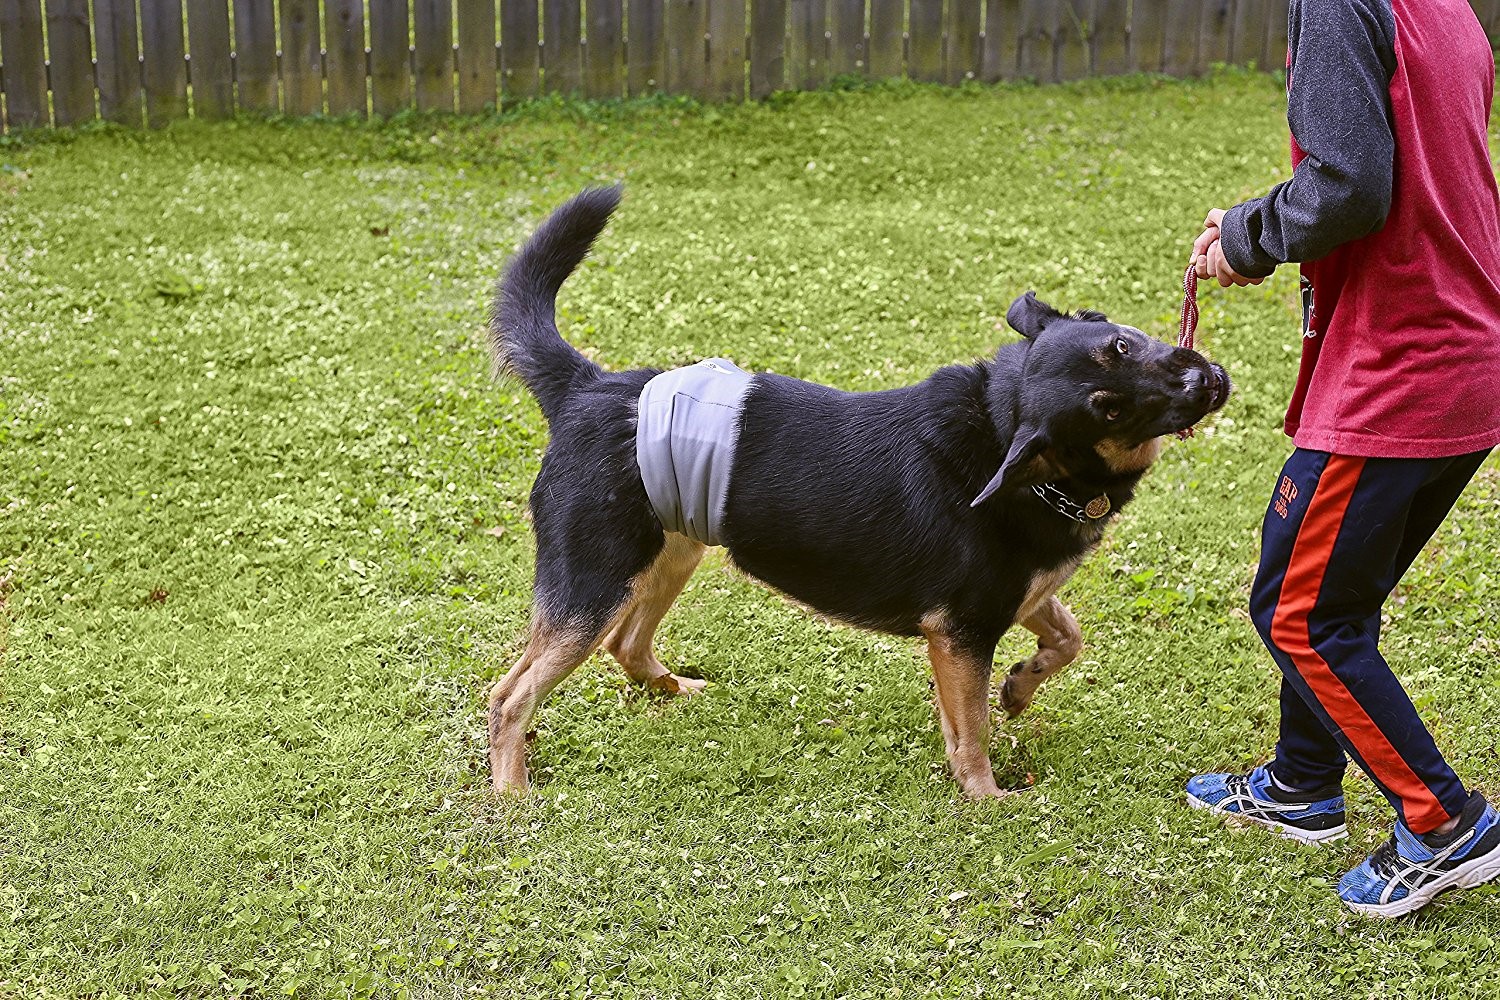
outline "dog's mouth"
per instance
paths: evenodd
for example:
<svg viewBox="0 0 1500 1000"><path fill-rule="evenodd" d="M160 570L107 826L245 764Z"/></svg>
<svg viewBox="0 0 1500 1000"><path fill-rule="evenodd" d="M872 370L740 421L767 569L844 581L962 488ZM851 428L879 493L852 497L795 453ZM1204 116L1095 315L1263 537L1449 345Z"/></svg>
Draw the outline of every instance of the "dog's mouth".
<svg viewBox="0 0 1500 1000"><path fill-rule="evenodd" d="M1214 412L1223 407L1228 400L1232 387L1229 377L1222 367L1211 362L1208 365L1209 376L1207 387L1209 396L1208 401L1208 412Z"/></svg>
<svg viewBox="0 0 1500 1000"><path fill-rule="evenodd" d="M1205 360L1202 364L1189 367L1183 374L1183 393L1168 413L1169 432L1182 433L1225 405L1232 392L1232 384L1226 372L1221 366Z"/></svg>

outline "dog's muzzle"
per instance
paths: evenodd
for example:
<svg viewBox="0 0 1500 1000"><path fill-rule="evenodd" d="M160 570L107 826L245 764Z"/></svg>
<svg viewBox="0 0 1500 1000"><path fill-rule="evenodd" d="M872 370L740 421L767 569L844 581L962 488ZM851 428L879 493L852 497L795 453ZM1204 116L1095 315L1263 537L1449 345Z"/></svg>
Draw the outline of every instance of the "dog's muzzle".
<svg viewBox="0 0 1500 1000"><path fill-rule="evenodd" d="M1219 365L1209 362L1208 366L1209 374L1207 385L1209 394L1208 407L1209 412L1217 411L1225 405L1229 398L1232 387L1230 380L1225 370Z"/></svg>
<svg viewBox="0 0 1500 1000"><path fill-rule="evenodd" d="M1201 366L1196 365L1187 369L1183 376L1185 390L1188 398L1195 407L1202 407L1203 415L1216 411L1224 406L1230 396L1232 385L1226 372L1222 367L1212 362L1205 361Z"/></svg>

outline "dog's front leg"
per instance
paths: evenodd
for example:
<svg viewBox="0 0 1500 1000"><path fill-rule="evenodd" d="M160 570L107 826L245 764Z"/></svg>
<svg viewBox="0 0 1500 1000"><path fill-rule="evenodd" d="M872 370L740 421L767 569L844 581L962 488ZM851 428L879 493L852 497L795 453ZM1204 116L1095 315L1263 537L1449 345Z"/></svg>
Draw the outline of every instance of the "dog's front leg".
<svg viewBox="0 0 1500 1000"><path fill-rule="evenodd" d="M964 793L972 798L999 797L1005 794L996 783L989 755L989 696L994 640L984 641L960 634L945 616L933 615L923 620L922 631L926 638L935 681L938 711L951 768Z"/></svg>
<svg viewBox="0 0 1500 1000"><path fill-rule="evenodd" d="M1029 660L1018 662L1012 666L1001 691L1001 701L1009 716L1013 718L1029 707L1040 685L1075 659L1082 647L1082 636L1077 622L1071 612L1053 595L1020 624L1038 636L1038 650Z"/></svg>

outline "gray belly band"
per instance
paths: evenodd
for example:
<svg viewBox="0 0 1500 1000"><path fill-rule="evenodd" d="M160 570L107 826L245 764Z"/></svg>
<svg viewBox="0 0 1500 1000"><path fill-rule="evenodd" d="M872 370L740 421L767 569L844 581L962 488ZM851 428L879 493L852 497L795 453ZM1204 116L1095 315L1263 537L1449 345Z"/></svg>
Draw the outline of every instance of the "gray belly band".
<svg viewBox="0 0 1500 1000"><path fill-rule="evenodd" d="M639 398L636 456L649 501L664 528L706 544L720 545L722 518L740 422L740 415L751 376L727 360L717 358L661 373L648 381Z"/></svg>

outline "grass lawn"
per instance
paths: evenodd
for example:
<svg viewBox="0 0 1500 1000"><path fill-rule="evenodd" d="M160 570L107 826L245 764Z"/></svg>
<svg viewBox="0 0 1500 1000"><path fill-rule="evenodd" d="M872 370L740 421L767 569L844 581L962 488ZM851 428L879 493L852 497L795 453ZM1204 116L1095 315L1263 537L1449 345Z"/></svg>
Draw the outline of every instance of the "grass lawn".
<svg viewBox="0 0 1500 1000"><path fill-rule="evenodd" d="M686 704L641 694L601 655L582 668L539 713L532 797L498 804L486 794L482 693L518 653L533 554L523 504L546 438L538 410L518 385L489 383L482 331L490 285L517 242L555 205L586 184L624 179L627 198L599 253L563 291L564 332L609 366L676 365L711 355L858 390L901 385L1013 339L1000 317L1028 287L1064 308L1092 307L1166 337L1175 325L1180 267L1205 210L1259 192L1287 171L1283 97L1273 78L1233 74L1194 84L1145 80L1040 88L883 88L711 110L672 103L589 109L542 106L496 121L182 125L149 134L102 130L0 143L0 958L0 997L224 996L389 997L1492 997L1500 992L1500 894L1483 889L1393 924L1346 914L1332 884L1389 833L1390 812L1366 779L1350 777L1351 840L1324 851L1225 827L1182 804L1188 774L1260 762L1275 741L1277 674L1244 613L1260 518L1289 445L1278 430L1298 351L1291 273L1250 290L1204 290L1202 340L1238 381L1238 396L1190 442L1174 442L1102 549L1062 592L1085 628L1086 652L1019 720L999 726L993 754L1000 782L1028 790L993 804L966 804L947 775L920 644L824 624L709 557L662 630L663 660L713 682L712 695ZM1499 796L1500 463L1490 461L1390 603L1387 650L1460 775ZM1007 665L1031 645L1012 633L996 658Z"/></svg>

